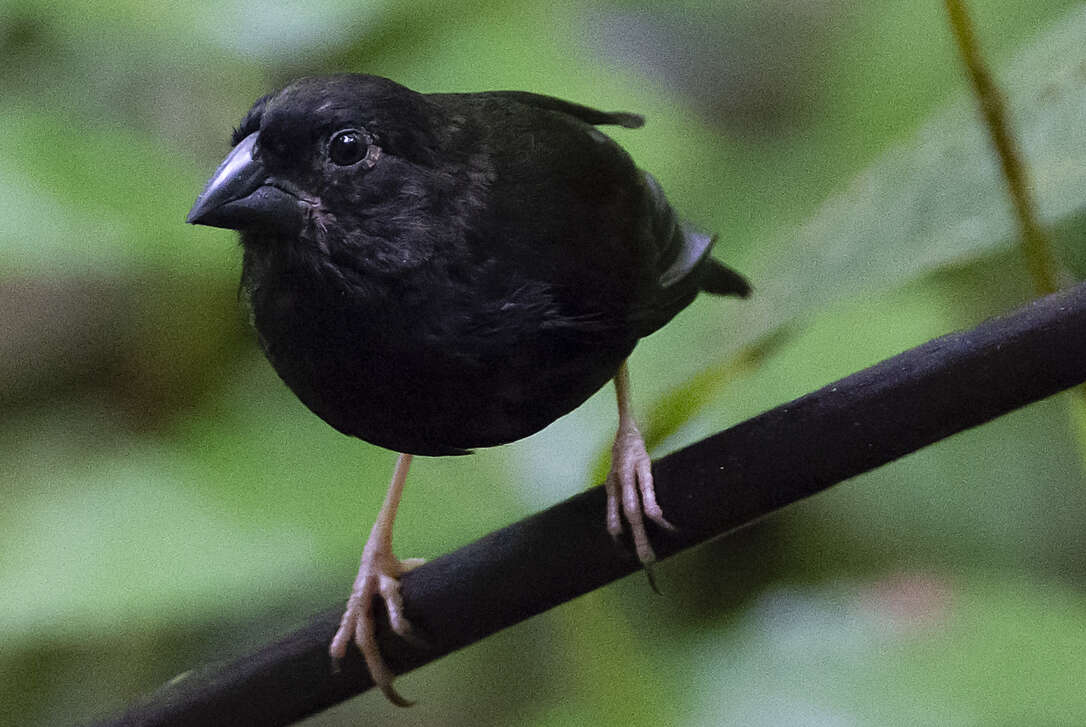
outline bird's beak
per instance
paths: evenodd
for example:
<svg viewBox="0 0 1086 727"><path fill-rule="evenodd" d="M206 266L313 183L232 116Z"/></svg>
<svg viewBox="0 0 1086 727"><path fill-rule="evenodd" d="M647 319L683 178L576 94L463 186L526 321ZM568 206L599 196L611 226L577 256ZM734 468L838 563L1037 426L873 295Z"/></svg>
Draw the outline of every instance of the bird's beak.
<svg viewBox="0 0 1086 727"><path fill-rule="evenodd" d="M307 203L276 184L268 175L261 161L252 155L260 132L254 132L236 145L220 165L195 202L186 219L188 223L231 229L273 228L288 231L295 231L300 228L305 218Z"/></svg>

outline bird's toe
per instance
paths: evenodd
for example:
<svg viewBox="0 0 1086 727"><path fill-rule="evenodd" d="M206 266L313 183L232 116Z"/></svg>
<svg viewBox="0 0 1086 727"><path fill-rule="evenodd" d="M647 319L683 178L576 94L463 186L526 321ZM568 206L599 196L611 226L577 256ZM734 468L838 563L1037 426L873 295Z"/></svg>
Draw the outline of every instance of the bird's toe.
<svg viewBox="0 0 1086 727"><path fill-rule="evenodd" d="M413 634L411 624L404 614L400 580L401 574L425 562L420 559L401 561L390 553L372 552L367 548L363 555L358 575L338 629L329 646L329 654L335 663L345 656L351 643L355 644L361 653L374 683L397 706L408 706L412 703L401 696L393 686L395 675L381 653L377 639L376 619L373 606L375 595L385 602L390 627L396 634L417 645L422 642Z"/></svg>
<svg viewBox="0 0 1086 727"><path fill-rule="evenodd" d="M674 529L673 525L666 519L656 499L651 467L651 461L640 432L634 426L618 433L612 452L612 467L605 484L607 495L607 514L606 519L608 532L617 538L627 527L638 558L646 567L656 559L645 524L646 518L666 529Z"/></svg>

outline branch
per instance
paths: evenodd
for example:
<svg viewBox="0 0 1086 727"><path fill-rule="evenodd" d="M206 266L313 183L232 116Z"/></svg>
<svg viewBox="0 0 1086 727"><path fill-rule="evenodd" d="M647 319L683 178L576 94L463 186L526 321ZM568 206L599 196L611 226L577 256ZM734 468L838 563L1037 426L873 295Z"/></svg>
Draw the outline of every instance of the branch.
<svg viewBox="0 0 1086 727"><path fill-rule="evenodd" d="M974 329L938 338L656 461L654 469L658 499L677 531L652 531L654 547L661 558L726 533L776 510L927 445L1086 380L1086 283L1034 302L1005 317L987 321ZM599 486L428 563L403 577L403 593L408 617L430 645L423 651L383 632L382 650L395 670L404 673L639 569L637 558L613 544L603 526L604 492ZM228 664L206 667L174 680L120 717L101 725L286 725L372 687L372 682L354 651L334 674L326 651L342 610L338 604L287 637Z"/></svg>

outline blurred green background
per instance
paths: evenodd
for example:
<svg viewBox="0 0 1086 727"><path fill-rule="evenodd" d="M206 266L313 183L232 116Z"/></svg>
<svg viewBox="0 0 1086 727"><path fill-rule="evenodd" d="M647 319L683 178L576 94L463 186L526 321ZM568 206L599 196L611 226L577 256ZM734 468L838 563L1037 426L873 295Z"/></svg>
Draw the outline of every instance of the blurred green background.
<svg viewBox="0 0 1086 727"><path fill-rule="evenodd" d="M703 299L638 348L631 363L636 405L662 454L949 330L969 326L1033 297L1003 190L938 1L660 2L320 0L303 3L4 0L0 13L0 724L58 725L106 716L179 672L262 644L347 595L365 535L380 503L395 455L337 434L296 402L257 351L236 291L241 258L232 233L183 225L187 209L226 150L229 132L255 98L302 74L336 70L377 72L423 92L523 88L647 116L645 129L612 131L690 220L722 235L717 254L751 276L757 296L749 303ZM635 575L399 680L417 706L405 712L368 693L305 724L891 725L1086 724L1086 500L1082 406L1064 394L927 449L659 567L660 597ZM1063 0L986 0L971 3L983 48L1008 96L1045 220L1070 279L1086 275L1086 5ZM463 459L421 459L413 470L395 535L399 556L433 557L591 485L614 428L612 392L608 391L530 439ZM756 365L733 365L754 349Z"/></svg>

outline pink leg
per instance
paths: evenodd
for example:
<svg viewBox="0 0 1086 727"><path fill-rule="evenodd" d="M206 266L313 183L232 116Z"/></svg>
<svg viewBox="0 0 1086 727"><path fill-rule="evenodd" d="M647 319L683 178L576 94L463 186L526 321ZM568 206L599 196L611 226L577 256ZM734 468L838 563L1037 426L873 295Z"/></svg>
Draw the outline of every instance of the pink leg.
<svg viewBox="0 0 1086 727"><path fill-rule="evenodd" d="M411 638L411 626L404 615L399 579L405 572L423 563L421 559L399 560L392 552L392 531L396 513L412 458L411 454L401 454L399 458L383 505L364 548L357 576L339 627L329 647L329 652L334 662L343 659L352 640L358 646L375 683L390 701L399 706L408 706L412 704L400 696L393 686L394 675L382 658L376 639L376 622L372 609L374 596L379 595L385 602L392 630L404 638Z"/></svg>
<svg viewBox="0 0 1086 727"><path fill-rule="evenodd" d="M605 483L607 498L606 522L608 531L617 538L624 530L622 519L628 524L637 555L642 563L647 566L656 560L644 524L645 516L666 529L675 529L665 518L655 496L650 460L641 434L631 411L628 368L624 361L614 379L619 413L618 429L612 451L612 466Z"/></svg>

